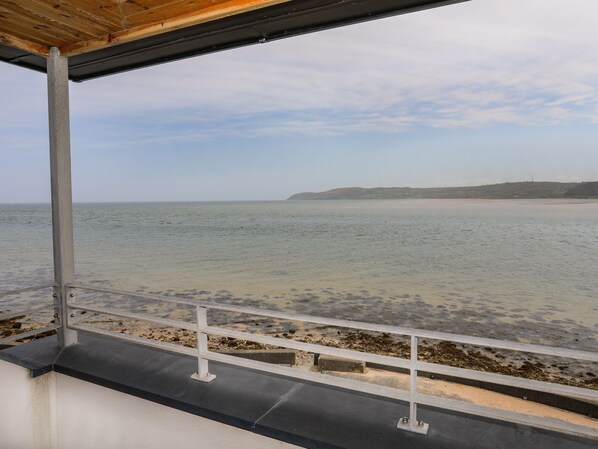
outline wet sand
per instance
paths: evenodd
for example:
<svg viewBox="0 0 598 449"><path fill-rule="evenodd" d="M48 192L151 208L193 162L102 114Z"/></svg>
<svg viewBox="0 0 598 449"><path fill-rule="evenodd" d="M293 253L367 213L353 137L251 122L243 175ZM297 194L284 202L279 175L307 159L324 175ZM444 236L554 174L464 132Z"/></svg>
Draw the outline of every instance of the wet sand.
<svg viewBox="0 0 598 449"><path fill-rule="evenodd" d="M567 320L558 320L559 311L546 305L546 315L520 318L529 312L523 306L504 314L487 304L476 304L466 298L455 298L445 304L433 306L418 295L406 297L373 295L369 292L349 293L328 288L317 291L292 291L281 297L242 297L225 290L214 292L198 290L164 291L140 290L147 293L274 310L384 324L538 344L593 351L598 345L595 330ZM538 356L450 343L421 340L420 357L429 362L589 388L598 389L598 364L587 362ZM211 325L222 325L244 331L254 331L273 336L385 355L409 357L409 342L401 337L313 325L210 310L208 316ZM79 303L118 310L191 322L195 322L195 308L191 306L98 293L86 293L81 291L76 299ZM194 333L180 330L154 328L144 323L111 319L107 317L90 318L95 324L120 332L193 346L195 342ZM0 324L0 337L26 331L35 326L35 315L25 319L21 317ZM209 340L213 348L244 349L259 349L260 345L215 337ZM11 311L4 306L2 311Z"/></svg>

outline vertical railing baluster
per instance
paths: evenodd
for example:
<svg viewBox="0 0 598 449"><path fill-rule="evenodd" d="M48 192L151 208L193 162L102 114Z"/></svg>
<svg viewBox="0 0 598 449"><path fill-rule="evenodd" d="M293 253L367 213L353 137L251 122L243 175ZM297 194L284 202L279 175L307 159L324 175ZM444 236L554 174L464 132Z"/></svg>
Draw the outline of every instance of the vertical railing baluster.
<svg viewBox="0 0 598 449"><path fill-rule="evenodd" d="M210 373L209 370L208 360L201 356L202 354L208 351L208 335L200 329L207 327L207 311L206 307L196 306L197 318L197 340L198 362L198 371L190 377L203 382L211 382L216 376Z"/></svg>
<svg viewBox="0 0 598 449"><path fill-rule="evenodd" d="M400 420L397 426L400 429L407 430L418 433L427 434L429 425L417 419L417 405L416 401L417 387L417 373L418 351L418 338L412 334L411 338L410 355L410 384L409 417L405 417Z"/></svg>
<svg viewBox="0 0 598 449"><path fill-rule="evenodd" d="M416 336L411 336L410 361L410 410L409 425L411 430L415 431L417 424L417 405L415 401L415 395L417 392L417 374L416 365L418 357L418 342Z"/></svg>

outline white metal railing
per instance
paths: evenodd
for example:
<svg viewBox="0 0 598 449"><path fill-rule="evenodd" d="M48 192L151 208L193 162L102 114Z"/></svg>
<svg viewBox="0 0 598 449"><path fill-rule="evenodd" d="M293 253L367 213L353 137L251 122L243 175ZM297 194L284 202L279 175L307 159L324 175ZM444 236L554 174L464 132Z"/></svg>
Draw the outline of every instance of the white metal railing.
<svg viewBox="0 0 598 449"><path fill-rule="evenodd" d="M189 298L165 296L83 285L73 284L69 288L194 306L197 311L197 322L193 323L86 305L68 304L68 309L147 321L153 323L197 332L198 340L197 349L96 328L88 325L68 322L70 328L108 336L187 355L196 356L198 360L198 371L191 377L209 383L214 377L208 370L208 361L215 361L286 376L298 379L325 384L408 402L410 406L409 417L401 418L397 427L417 433L426 433L429 425L417 420L417 404L446 409L598 439L598 428L574 424L555 419L508 411L418 392L417 375L419 371L556 394L591 401L598 404L598 391L590 389L479 371L426 362L418 360L418 346L421 339L428 339L573 359L598 362L598 353L439 332L290 313L242 306L212 303ZM410 337L411 347L410 358L406 359L326 346L259 334L211 326L207 322L207 310L217 310L263 317L384 333ZM227 337L303 351L359 360L408 370L410 374L409 390L405 390L314 372L245 359L208 350L207 335Z"/></svg>
<svg viewBox="0 0 598 449"><path fill-rule="evenodd" d="M54 324L19 333L0 339L0 345L14 342L23 339L31 337L47 332L58 329L60 326L58 319L59 314L55 312L54 317L56 321ZM57 307L55 303L50 303L16 311L6 312L0 312L0 322L12 319L13 318L25 315L38 311ZM8 296L18 295L23 293L41 290L51 288L55 289L56 288L54 284L44 284L8 291L0 292L0 300ZM56 292L54 291L51 297L56 298Z"/></svg>

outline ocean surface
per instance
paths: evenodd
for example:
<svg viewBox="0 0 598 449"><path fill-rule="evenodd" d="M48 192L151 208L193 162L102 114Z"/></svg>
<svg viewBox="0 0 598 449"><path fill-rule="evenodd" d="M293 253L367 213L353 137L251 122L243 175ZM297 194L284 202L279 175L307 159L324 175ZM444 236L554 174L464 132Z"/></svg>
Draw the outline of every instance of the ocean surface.
<svg viewBox="0 0 598 449"><path fill-rule="evenodd" d="M314 314L569 347L596 350L598 337L598 200L369 200L361 201L313 201L110 204L75 204L75 249L77 281L114 288L171 294L182 293L210 300L249 304ZM0 292L52 281L51 215L48 205L1 205L0 210Z"/></svg>

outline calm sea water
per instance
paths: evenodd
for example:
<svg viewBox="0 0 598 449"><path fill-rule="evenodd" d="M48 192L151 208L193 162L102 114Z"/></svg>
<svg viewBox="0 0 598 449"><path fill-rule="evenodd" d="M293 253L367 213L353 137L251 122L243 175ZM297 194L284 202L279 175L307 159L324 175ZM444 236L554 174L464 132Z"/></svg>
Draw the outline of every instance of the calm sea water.
<svg viewBox="0 0 598 449"><path fill-rule="evenodd" d="M80 204L75 206L76 269L78 281L125 289L142 289L153 292L186 293L207 299L256 304L311 313L370 321L590 349L596 349L598 326L598 201L516 200L512 201L448 200L277 202L131 204ZM0 291L52 280L50 207L39 205L0 205Z"/></svg>

